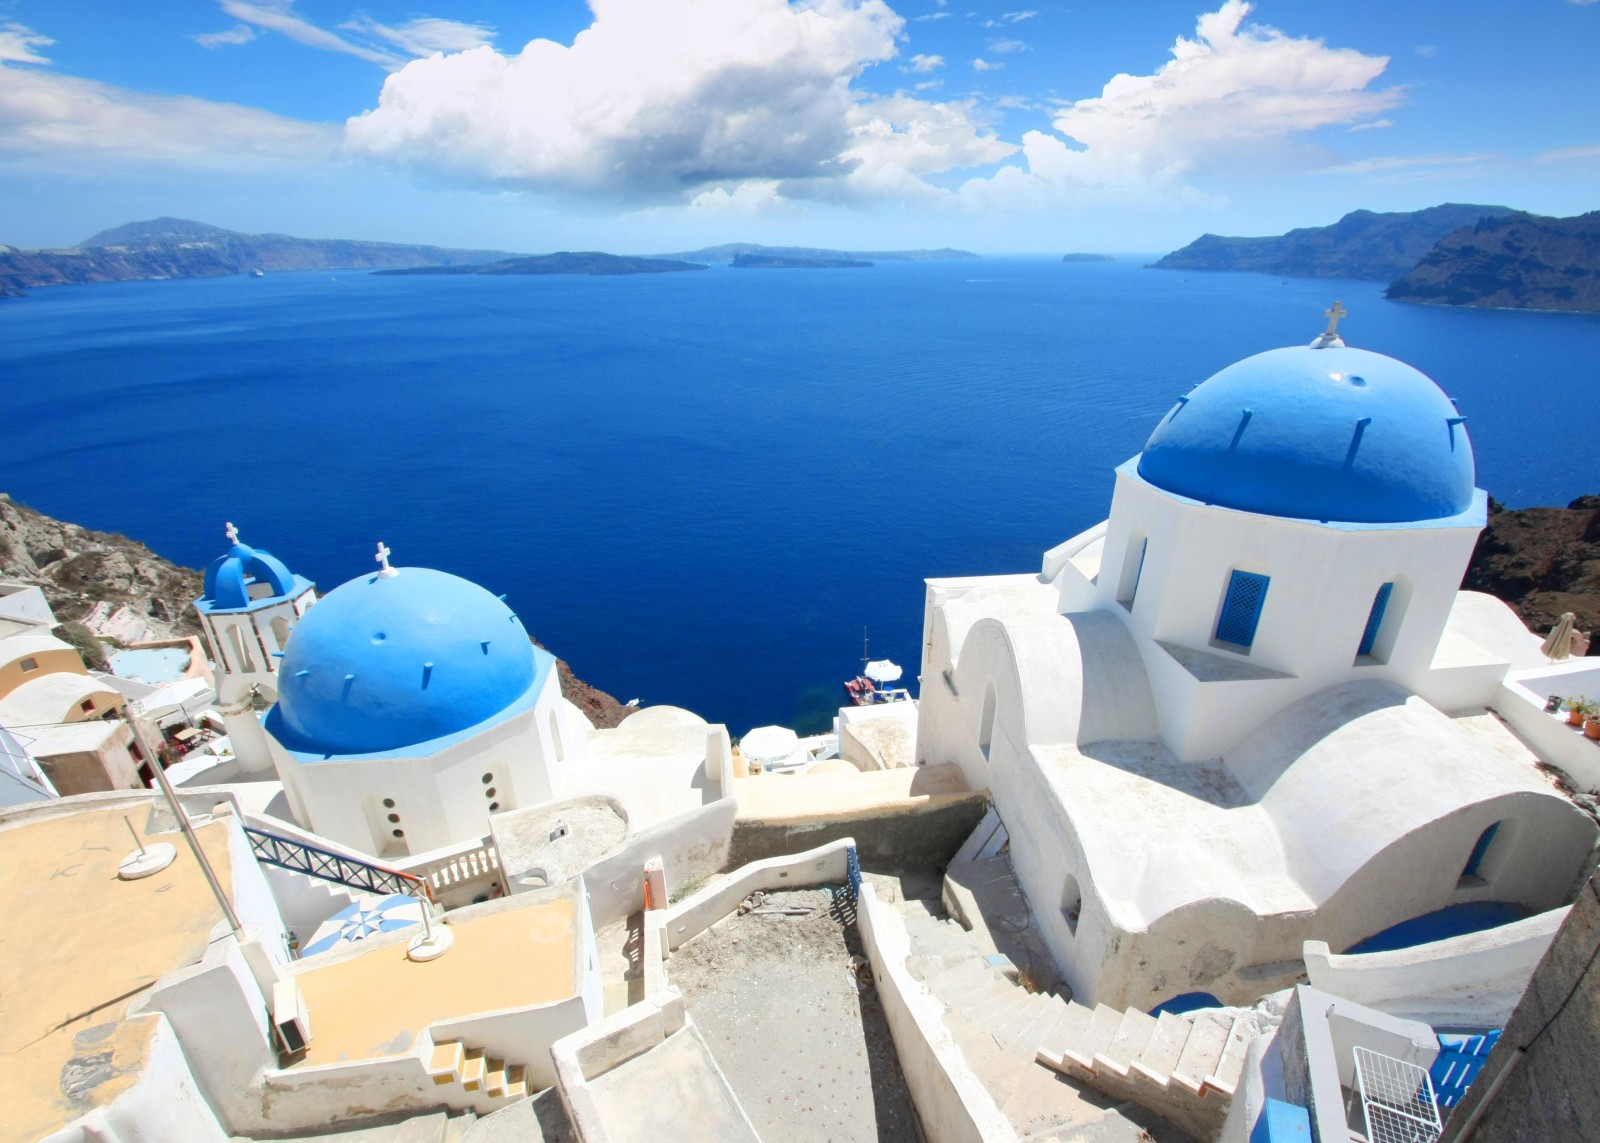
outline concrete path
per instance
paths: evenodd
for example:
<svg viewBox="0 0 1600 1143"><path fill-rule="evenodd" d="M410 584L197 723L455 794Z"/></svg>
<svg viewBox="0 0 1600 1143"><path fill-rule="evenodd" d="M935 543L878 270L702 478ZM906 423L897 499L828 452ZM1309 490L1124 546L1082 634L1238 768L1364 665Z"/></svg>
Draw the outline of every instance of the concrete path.
<svg viewBox="0 0 1600 1143"><path fill-rule="evenodd" d="M703 1143L762 1143L692 1020L659 1045L590 1081L589 1086L609 1137L617 1143L653 1143L671 1134L666 1124L680 1124L684 1137Z"/></svg>

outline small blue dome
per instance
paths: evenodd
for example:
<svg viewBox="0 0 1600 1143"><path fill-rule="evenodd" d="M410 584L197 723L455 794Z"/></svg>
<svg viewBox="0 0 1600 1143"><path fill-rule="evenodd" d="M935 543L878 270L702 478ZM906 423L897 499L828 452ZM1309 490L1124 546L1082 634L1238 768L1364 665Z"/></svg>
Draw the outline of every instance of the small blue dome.
<svg viewBox="0 0 1600 1143"><path fill-rule="evenodd" d="M196 603L203 612L246 609L259 600L285 596L295 592L298 581L284 563L268 553L235 541L229 551L209 564L204 574L202 598ZM253 596L251 588L259 588Z"/></svg>
<svg viewBox="0 0 1600 1143"><path fill-rule="evenodd" d="M290 750L328 755L376 753L419 744L463 731L493 717L525 695L536 678L534 649L519 619L494 595L465 579L436 570L407 567L388 577L375 573L348 582L325 596L300 619L280 666L279 700L268 719L268 727Z"/></svg>
<svg viewBox="0 0 1600 1143"><path fill-rule="evenodd" d="M1199 501L1243 511L1299 519L1361 523L1400 523L1444 519L1468 511L1474 499L1475 468L1471 444L1453 403L1425 374L1395 359L1368 351L1337 346L1319 349L1294 347L1263 352L1221 370L1189 393L1157 424L1138 462L1138 474L1156 487Z"/></svg>

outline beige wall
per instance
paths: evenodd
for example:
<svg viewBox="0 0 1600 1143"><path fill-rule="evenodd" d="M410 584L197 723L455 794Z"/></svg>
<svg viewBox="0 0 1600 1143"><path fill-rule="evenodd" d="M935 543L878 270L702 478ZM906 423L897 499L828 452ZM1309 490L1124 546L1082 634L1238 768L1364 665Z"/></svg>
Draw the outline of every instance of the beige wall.
<svg viewBox="0 0 1600 1143"><path fill-rule="evenodd" d="M5 697L22 684L52 673L68 672L86 676L87 671L75 649L66 649L37 652L8 663L0 664L0 698ZM21 666L22 658L32 658L38 663L37 669L25 672Z"/></svg>

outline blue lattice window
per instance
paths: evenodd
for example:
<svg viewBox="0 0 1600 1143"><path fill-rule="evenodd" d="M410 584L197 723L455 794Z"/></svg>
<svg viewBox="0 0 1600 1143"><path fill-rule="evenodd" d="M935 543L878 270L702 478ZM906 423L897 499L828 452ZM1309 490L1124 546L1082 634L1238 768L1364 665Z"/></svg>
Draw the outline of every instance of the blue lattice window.
<svg viewBox="0 0 1600 1143"><path fill-rule="evenodd" d="M1268 576L1236 570L1231 575L1215 638L1220 641L1248 649L1252 644L1270 581Z"/></svg>
<svg viewBox="0 0 1600 1143"><path fill-rule="evenodd" d="M1394 586L1393 582L1383 584L1376 594L1361 639L1358 654L1364 656L1371 655L1387 609Z"/></svg>

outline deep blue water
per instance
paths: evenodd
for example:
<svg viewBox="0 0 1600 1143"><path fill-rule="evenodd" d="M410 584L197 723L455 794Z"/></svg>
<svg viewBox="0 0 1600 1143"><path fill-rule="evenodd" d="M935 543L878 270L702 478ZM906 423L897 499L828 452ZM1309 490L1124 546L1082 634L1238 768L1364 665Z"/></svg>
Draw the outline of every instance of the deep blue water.
<svg viewBox="0 0 1600 1143"><path fill-rule="evenodd" d="M399 563L444 568L505 594L531 631L589 680L623 698L684 705L741 733L766 721L813 727L840 701L839 682L859 667L862 627L871 628L871 650L917 671L924 577L1037 570L1042 551L1106 515L1114 465L1134 454L1175 397L1224 365L1261 349L1310 341L1335 296L1345 302L1349 343L1403 357L1438 380L1467 414L1483 487L1513 506L1562 503L1600 488L1594 404L1600 378L1600 318L1451 310L1384 302L1381 284L1145 271L1137 261L1076 265L1041 259L991 259L832 271L728 271L621 278L383 277L344 272L55 288L0 304L0 489L52 515L137 537L177 562L198 566L223 551L225 519L326 590L369 568L379 538Z"/></svg>

